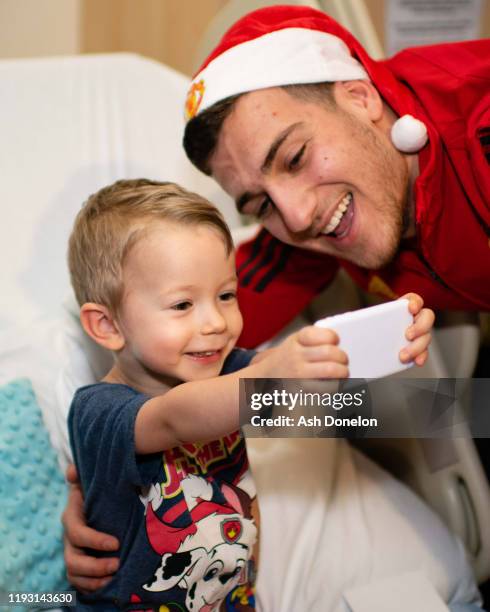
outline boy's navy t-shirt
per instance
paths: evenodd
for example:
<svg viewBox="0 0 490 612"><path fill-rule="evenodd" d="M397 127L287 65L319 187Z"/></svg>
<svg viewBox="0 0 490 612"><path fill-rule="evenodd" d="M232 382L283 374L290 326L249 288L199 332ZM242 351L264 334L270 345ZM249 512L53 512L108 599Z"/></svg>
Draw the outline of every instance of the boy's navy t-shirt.
<svg viewBox="0 0 490 612"><path fill-rule="evenodd" d="M100 383L78 389L71 406L68 421L71 446L84 493L87 524L117 537L120 543L120 567L113 580L105 587L90 595L78 595L79 609L115 610L120 609L147 610L165 606L168 611L254 610L250 557L256 536L256 529L249 507L256 491L249 470L244 440L238 431L209 443L188 444L151 455L136 455L134 445L134 423L138 411L149 397L124 384ZM247 366L254 353L235 348L226 360L222 373L229 373Z"/></svg>

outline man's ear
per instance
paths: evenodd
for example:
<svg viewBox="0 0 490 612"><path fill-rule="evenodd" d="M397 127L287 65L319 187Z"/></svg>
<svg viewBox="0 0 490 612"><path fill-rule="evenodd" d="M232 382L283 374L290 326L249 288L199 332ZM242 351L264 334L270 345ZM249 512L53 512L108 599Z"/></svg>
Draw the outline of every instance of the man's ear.
<svg viewBox="0 0 490 612"><path fill-rule="evenodd" d="M111 351L117 351L122 349L125 344L125 340L120 330L118 325L109 309L102 305L94 303L86 303L82 305L80 312L80 319L82 326L87 334L96 342L103 347Z"/></svg>
<svg viewBox="0 0 490 612"><path fill-rule="evenodd" d="M377 122L382 119L384 112L384 103L379 93L374 85L369 80L357 80L353 81L336 82L335 86L335 97L338 104L346 110L356 113L361 113L373 122Z"/></svg>

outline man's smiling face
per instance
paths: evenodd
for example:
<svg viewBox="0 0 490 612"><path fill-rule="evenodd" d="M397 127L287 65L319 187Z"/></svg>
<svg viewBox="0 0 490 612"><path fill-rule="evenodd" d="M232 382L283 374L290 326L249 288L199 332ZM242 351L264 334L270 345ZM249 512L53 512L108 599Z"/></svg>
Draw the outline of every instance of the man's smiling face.
<svg viewBox="0 0 490 612"><path fill-rule="evenodd" d="M390 143L388 124L382 102L373 86L363 80L334 85L335 105L306 101L278 88L260 90L241 96L224 122L210 163L212 175L233 198L242 212L256 216L271 233L286 243L343 258L366 268L375 269L386 265L396 253L404 228L404 214L407 210L409 163Z"/></svg>

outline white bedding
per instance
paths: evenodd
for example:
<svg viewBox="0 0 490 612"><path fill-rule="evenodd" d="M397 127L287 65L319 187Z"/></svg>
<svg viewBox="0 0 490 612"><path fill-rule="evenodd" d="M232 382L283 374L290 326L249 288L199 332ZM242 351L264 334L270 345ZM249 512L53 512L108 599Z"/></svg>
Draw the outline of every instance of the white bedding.
<svg viewBox="0 0 490 612"><path fill-rule="evenodd" d="M355 606L350 607L346 600L347 594L364 585L374 590L380 581L419 572L432 584L432 594L441 602L464 602L478 599L476 588L461 544L452 538L440 521L412 492L342 440L330 439L255 439L249 441L249 457L256 481L261 517L261 546L258 585L259 600L263 611L358 612ZM382 584L383 596L396 612L411 612L415 609L423 609L424 597L422 590L416 608L400 600L396 589Z"/></svg>

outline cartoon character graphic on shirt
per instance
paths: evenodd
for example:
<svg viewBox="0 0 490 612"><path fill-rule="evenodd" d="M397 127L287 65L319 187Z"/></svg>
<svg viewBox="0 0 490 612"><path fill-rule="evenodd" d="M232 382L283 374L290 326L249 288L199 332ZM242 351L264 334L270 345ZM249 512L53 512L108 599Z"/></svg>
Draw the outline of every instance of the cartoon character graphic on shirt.
<svg viewBox="0 0 490 612"><path fill-rule="evenodd" d="M238 585L248 583L248 563L257 532L256 526L251 519L245 517L244 505L240 499L252 481L247 470L236 486L222 483L219 489L201 476L188 475L180 482L184 499L177 505L166 511L160 517L156 514L164 501L160 485L153 485L143 500L146 506L146 528L150 545L161 557L161 562L154 575L143 587L146 591L157 592L167 591L176 587L185 590L185 604L187 609L193 612L218 612L225 597ZM191 523L184 527L174 526L182 510L190 513Z"/></svg>

